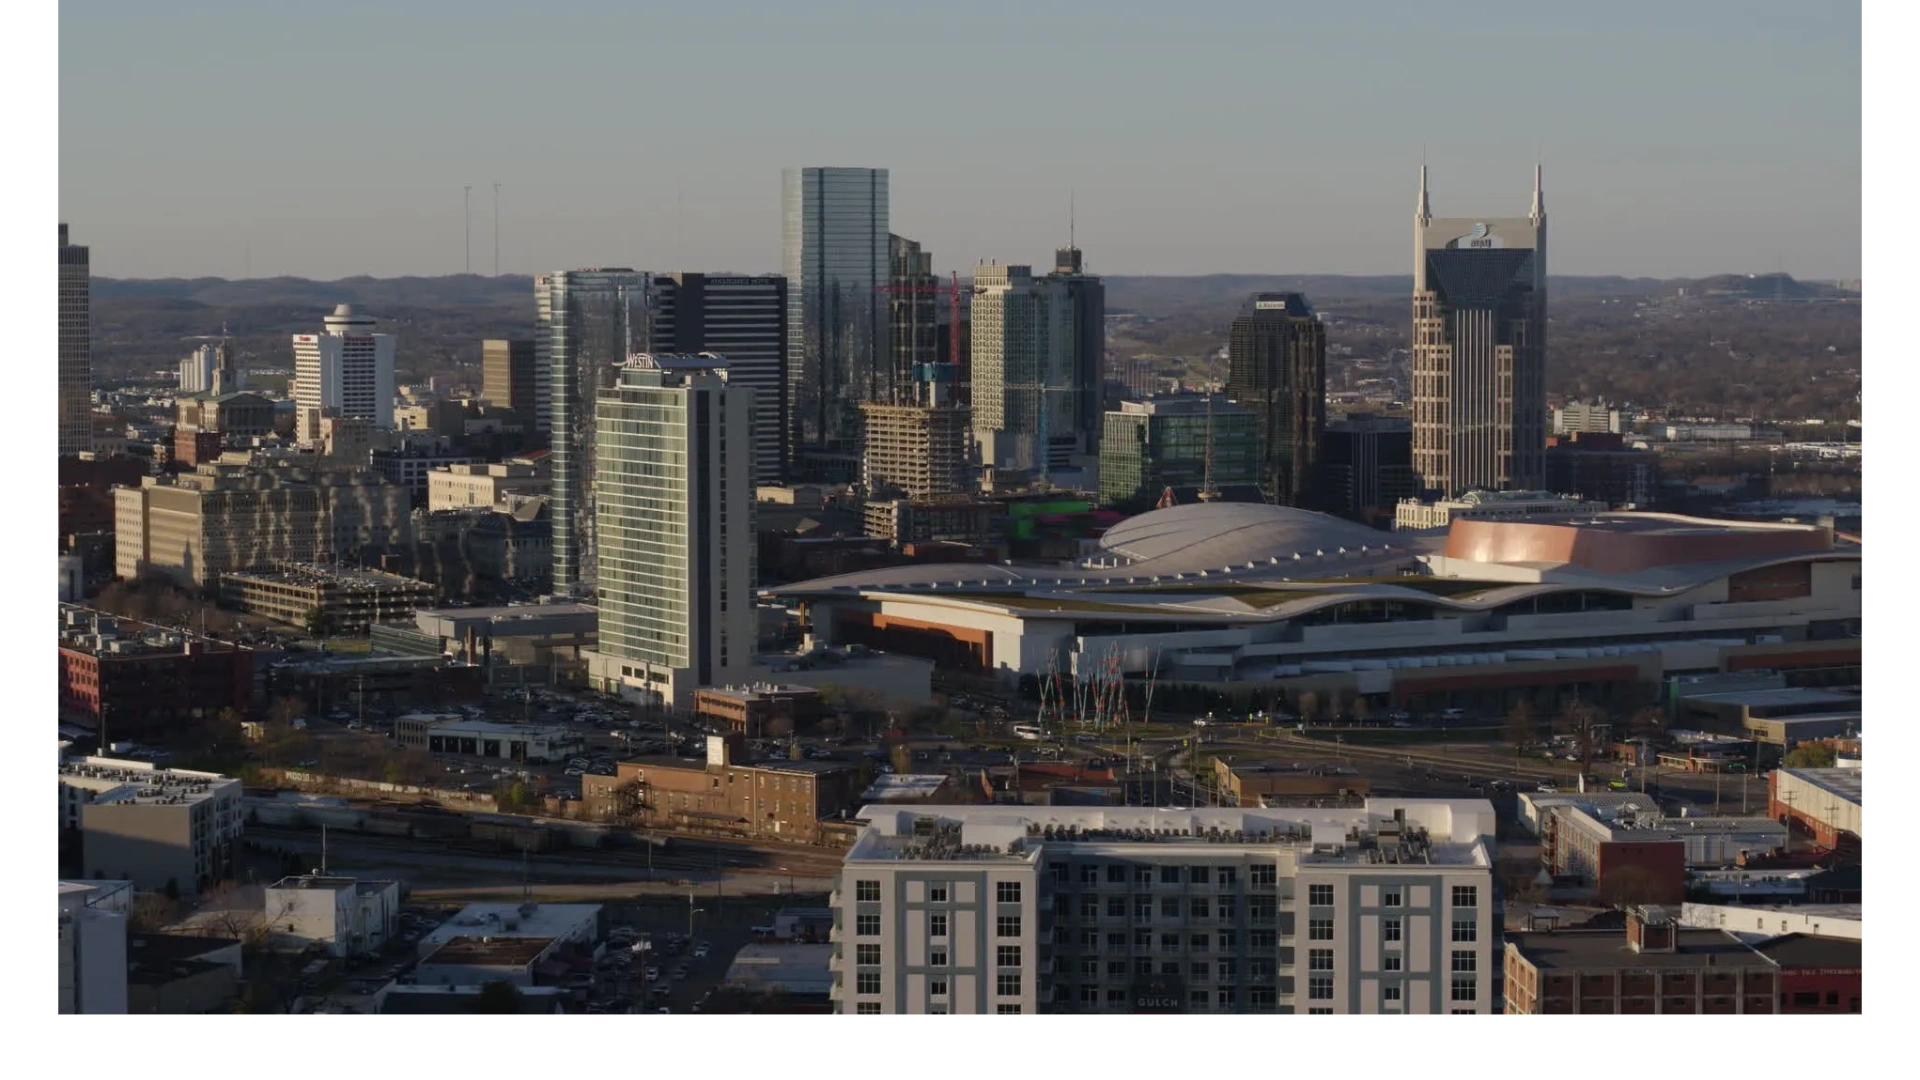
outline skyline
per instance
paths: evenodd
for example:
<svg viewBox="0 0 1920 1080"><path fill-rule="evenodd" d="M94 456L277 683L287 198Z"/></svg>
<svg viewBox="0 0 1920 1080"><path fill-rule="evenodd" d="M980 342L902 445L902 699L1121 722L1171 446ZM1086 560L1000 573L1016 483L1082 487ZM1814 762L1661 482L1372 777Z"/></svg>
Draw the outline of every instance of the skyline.
<svg viewBox="0 0 1920 1080"><path fill-rule="evenodd" d="M189 22L114 0L62 6L59 213L92 244L99 277L384 277L462 272L464 188L471 186L473 272L492 273L494 182L501 183L500 270L523 274L594 264L765 273L780 267L780 169L824 165L889 168L893 231L923 243L942 273L986 259L1041 264L1066 238L1070 197L1089 271L1102 274L1409 273L1405 236L1423 159L1437 216L1520 216L1539 159L1556 219L1556 272L1655 277L1774 272L1832 280L1860 277L1860 11L1804 10L1782 4L1625 5L1598 12L1483 3L1429 27L1410 3L1369 5L1365 11L1301 12L1219 1L1174 16L1134 3L1059 5L1012 20L1013 4L926 11L850 2L795 15L760 2L656 15L588 3L548 16L490 1L457 9L425 2L371 20L375 5L338 4L335 31L310 44L294 12L219 3ZM323 97L281 75L287 49L340 49L383 77L332 83ZM178 56L220 55L218 78ZM813 97L788 108L802 79Z"/></svg>

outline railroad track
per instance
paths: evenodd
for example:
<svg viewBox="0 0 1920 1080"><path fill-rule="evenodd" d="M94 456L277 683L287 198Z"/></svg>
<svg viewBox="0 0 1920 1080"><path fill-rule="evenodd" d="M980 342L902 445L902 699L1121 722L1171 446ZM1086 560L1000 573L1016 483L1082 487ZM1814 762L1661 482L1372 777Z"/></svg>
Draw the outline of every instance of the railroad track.
<svg viewBox="0 0 1920 1080"><path fill-rule="evenodd" d="M743 873L804 878L837 876L842 861L835 855L811 852L802 854L746 849L675 850L674 844L652 850L651 863L646 849L604 848L567 848L521 855L480 842L450 843L444 840L334 831L329 844L343 851L391 852L397 856L419 856L431 851L444 852L452 859L435 861L519 863L549 871L573 869L604 871L617 868L643 878L650 866L654 877L674 873ZM248 830L248 836L271 846L318 852L320 844L319 830L256 825Z"/></svg>

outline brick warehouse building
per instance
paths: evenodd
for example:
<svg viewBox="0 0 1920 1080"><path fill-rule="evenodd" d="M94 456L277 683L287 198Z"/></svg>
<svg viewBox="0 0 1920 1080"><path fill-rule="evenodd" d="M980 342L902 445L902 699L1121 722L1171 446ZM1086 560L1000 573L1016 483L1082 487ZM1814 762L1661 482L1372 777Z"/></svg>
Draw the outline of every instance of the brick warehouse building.
<svg viewBox="0 0 1920 1080"><path fill-rule="evenodd" d="M1630 910L1623 942L1620 930L1539 930L1507 933L1504 959L1506 1012L1510 1014L1695 1014L1778 1013L1782 973L1775 962L1725 931L1680 928L1666 908L1647 906Z"/></svg>
<svg viewBox="0 0 1920 1080"><path fill-rule="evenodd" d="M1815 1014L1860 1013L1862 996L1862 940L1791 933L1756 944L1754 949L1778 965L1781 973L1780 1012L1788 1014Z"/></svg>
<svg viewBox="0 0 1920 1080"><path fill-rule="evenodd" d="M582 777L582 800L589 819L624 820L636 825L816 844L844 840L832 824L852 814L865 787L860 768L845 762L772 760L750 764L737 761L741 740L736 736L711 736L706 760L653 756L617 762L614 776L590 774Z"/></svg>
<svg viewBox="0 0 1920 1080"><path fill-rule="evenodd" d="M103 740L156 739L215 716L227 708L244 714L252 697L253 655L250 650L172 630L116 621L70 605L63 605L59 658L60 705L64 715L95 725Z"/></svg>

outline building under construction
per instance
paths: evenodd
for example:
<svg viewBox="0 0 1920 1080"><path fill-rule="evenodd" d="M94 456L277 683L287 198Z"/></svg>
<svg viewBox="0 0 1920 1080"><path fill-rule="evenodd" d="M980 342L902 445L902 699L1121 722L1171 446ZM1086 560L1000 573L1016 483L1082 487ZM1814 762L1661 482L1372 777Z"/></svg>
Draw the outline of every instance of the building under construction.
<svg viewBox="0 0 1920 1080"><path fill-rule="evenodd" d="M922 500L959 494L968 491L970 474L967 447L967 435L972 417L969 409L960 406L864 404L863 486L869 501L899 498Z"/></svg>

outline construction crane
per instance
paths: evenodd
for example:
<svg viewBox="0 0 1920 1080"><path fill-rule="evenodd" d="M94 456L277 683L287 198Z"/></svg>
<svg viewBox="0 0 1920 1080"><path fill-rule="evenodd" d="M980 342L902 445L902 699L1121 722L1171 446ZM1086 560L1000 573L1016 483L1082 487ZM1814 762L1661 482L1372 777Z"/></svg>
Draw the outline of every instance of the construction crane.
<svg viewBox="0 0 1920 1080"><path fill-rule="evenodd" d="M1205 442L1202 488L1198 495L1198 499L1203 502L1214 502L1219 496L1214 483L1214 402L1215 396L1210 387L1207 394L1206 407Z"/></svg>

